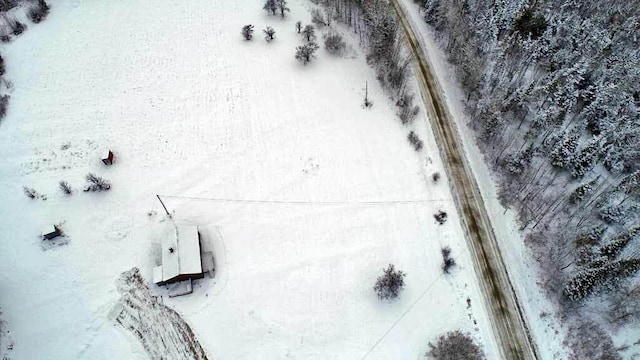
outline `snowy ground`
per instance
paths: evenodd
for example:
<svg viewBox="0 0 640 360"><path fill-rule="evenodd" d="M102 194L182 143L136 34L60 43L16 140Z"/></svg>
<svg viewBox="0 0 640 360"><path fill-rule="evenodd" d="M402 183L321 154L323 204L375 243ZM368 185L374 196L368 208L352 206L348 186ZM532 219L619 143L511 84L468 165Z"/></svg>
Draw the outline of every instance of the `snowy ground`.
<svg viewBox="0 0 640 360"><path fill-rule="evenodd" d="M0 183L2 198L0 209L0 307L15 346L8 355L15 359L83 359L144 358L148 356L136 337L118 327L109 315L120 297L115 283L121 273L137 266L148 282L156 261L153 249L167 220L155 195L162 194L177 223L198 225L211 236L218 266L216 280L202 280L190 296L163 301L183 316L211 359L299 358L374 359L414 359L424 353L441 332L458 329L471 332L493 359L495 348L446 180L434 185L429 176L442 167L428 126L418 119L416 130L425 141L425 151L416 154L405 139L409 130L401 126L355 42L349 58L335 58L320 50L317 60L304 67L293 59L294 48L301 43L293 24L298 20L309 22L308 1L293 1L286 21L263 13L259 2L246 0L223 2L135 1L84 2L56 1L48 18L2 49L13 89L7 117L0 123ZM406 272L406 289L396 302L379 302L372 289L375 278L389 262ZM43 226L61 222L70 243L43 251L38 237ZM89 171L112 181L110 192L85 194L80 190ZM450 276L442 276L440 248L449 244L460 267ZM295 201L324 203L279 203L212 201L204 198ZM254 41L244 42L239 33L242 24L257 25ZM21 193L23 184L47 195L47 200L30 200ZM78 192L64 197L56 187L59 180L67 180ZM276 30L276 40L269 44L262 39L261 29L268 25ZM432 216L439 209L447 210L451 219L441 227ZM111 148L116 154L116 164L107 168L100 161ZM374 108L361 108L366 80ZM425 199L419 203L353 203Z"/></svg>
<svg viewBox="0 0 640 360"><path fill-rule="evenodd" d="M553 305L548 301L541 288L537 283L536 262L527 248L518 229L515 211L505 209L500 203L497 197L497 187L493 181L491 172L484 160L483 155L475 143L476 134L468 125L471 121L464 110L465 96L456 81L455 71L447 61L446 56L435 40L435 34L420 16L418 6L410 0L401 0L411 18L413 28L419 31L422 43L428 47L429 59L436 73L453 117L457 122L469 162L475 174L496 235L501 245L503 257L507 263L510 275L528 319L528 324L538 348L541 359L566 359L568 355L562 344L564 333L560 321L556 318Z"/></svg>

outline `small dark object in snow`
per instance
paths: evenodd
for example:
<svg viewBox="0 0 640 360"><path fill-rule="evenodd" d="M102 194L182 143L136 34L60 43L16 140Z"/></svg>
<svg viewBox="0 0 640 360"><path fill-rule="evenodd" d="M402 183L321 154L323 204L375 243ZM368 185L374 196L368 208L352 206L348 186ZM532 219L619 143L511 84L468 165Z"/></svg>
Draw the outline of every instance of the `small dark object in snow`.
<svg viewBox="0 0 640 360"><path fill-rule="evenodd" d="M39 195L35 189L25 186L23 186L23 190L26 196L32 199L35 199L39 197Z"/></svg>
<svg viewBox="0 0 640 360"><path fill-rule="evenodd" d="M106 165L111 165L114 163L115 159L113 152L110 150L109 150L107 158L102 159L102 162Z"/></svg>
<svg viewBox="0 0 640 360"><path fill-rule="evenodd" d="M434 214L434 217L439 224L441 225L445 223L447 219L447 213L441 210Z"/></svg>
<svg viewBox="0 0 640 360"><path fill-rule="evenodd" d="M441 252L443 257L443 267L442 265L443 271L447 274L449 274L450 269L456 265L455 261L451 256L451 249L447 246L443 248L442 248ZM469 302L470 304L470 299Z"/></svg>
<svg viewBox="0 0 640 360"><path fill-rule="evenodd" d="M432 178L434 183L437 183L441 176L439 172L435 172L434 174L433 172Z"/></svg>
<svg viewBox="0 0 640 360"><path fill-rule="evenodd" d="M44 241L45 240L50 240L60 236L62 236L62 232L58 226L54 225L52 229L45 230L42 235Z"/></svg>

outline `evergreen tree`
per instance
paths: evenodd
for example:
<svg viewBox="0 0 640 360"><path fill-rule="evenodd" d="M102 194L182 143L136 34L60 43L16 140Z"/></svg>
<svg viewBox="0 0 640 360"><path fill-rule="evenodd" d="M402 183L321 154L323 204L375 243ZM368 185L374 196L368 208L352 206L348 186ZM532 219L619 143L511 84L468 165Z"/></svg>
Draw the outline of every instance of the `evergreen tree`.
<svg viewBox="0 0 640 360"><path fill-rule="evenodd" d="M583 183L574 189L569 198L569 201L574 204L581 202L584 198L592 193L594 188L600 177L601 176L597 176L597 177L589 181Z"/></svg>

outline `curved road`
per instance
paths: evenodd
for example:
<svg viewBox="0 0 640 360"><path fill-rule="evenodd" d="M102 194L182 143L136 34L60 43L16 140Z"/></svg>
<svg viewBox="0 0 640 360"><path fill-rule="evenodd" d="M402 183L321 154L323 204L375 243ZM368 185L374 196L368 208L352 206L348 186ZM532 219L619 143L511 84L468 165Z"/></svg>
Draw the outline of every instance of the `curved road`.
<svg viewBox="0 0 640 360"><path fill-rule="evenodd" d="M537 350L527 326L526 319L510 279L504 262L488 215L476 181L468 163L454 122L449 112L440 87L421 44L414 32L401 4L396 0L391 0L406 34L406 41L415 56L415 73L421 88L421 94L431 119L430 123L435 136L456 205L474 262L474 266L489 314L492 328L497 341L502 359L538 359Z"/></svg>

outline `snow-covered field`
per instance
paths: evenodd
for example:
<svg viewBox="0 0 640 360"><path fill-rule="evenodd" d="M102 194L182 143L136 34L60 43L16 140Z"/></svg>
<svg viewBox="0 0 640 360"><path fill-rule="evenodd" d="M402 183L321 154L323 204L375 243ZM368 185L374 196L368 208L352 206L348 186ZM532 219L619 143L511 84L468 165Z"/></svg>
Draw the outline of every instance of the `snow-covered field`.
<svg viewBox="0 0 640 360"><path fill-rule="evenodd" d="M425 150L416 154L406 140L408 130L395 118L395 109L378 85L356 42L351 41L351 55L340 59L320 50L317 59L305 66L294 61L294 48L302 43L294 25L298 19L308 24L310 1L292 1L286 21L266 14L257 0L180 2L176 0L87 2L72 0L55 2L47 19L1 49L13 88L7 117L0 123L0 229L0 307L15 348L7 353L13 359L128 359L148 356L136 337L117 326L110 315L120 296L115 283L122 272L138 266L143 277L150 282L157 255L153 251L168 220L154 195L161 194L177 223L197 225L213 236L217 278L201 280L190 296L163 300L186 320L211 359L301 358L331 359L415 359L428 350L428 343L445 331L460 329L471 332L491 359L497 354L446 180L434 184L429 177L442 166L427 124L418 118L415 131L425 140ZM405 290L397 301L380 302L372 290L375 279L389 262L407 273ZM39 238L41 227L61 223L70 243L43 251ZM90 171L113 182L109 192L83 193L84 177ZM449 244L459 266L449 277L442 274L440 248ZM239 29L248 22L257 26L254 41L245 42ZM30 200L21 192L24 184L47 196L47 200ZM70 197L57 190L59 180L67 180L77 191ZM439 208L449 212L450 220L440 227L432 217ZM276 40L267 44L260 34L265 25L276 29ZM116 154L116 163L108 168L99 161L111 148ZM361 108L366 80L374 108ZM205 199L274 200L279 202L214 201ZM159 295L165 290L151 286Z"/></svg>

